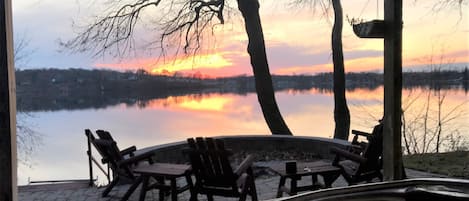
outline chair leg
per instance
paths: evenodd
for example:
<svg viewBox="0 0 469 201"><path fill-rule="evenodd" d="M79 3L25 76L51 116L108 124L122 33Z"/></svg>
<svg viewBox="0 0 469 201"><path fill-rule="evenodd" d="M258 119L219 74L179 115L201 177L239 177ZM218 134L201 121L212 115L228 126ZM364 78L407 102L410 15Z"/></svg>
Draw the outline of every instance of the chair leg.
<svg viewBox="0 0 469 201"><path fill-rule="evenodd" d="M118 176L116 176L112 181L105 189L102 194L102 197L106 197L112 189L119 181L120 177Z"/></svg>
<svg viewBox="0 0 469 201"><path fill-rule="evenodd" d="M257 195L255 191L256 191L253 177L250 175L245 174L246 176L244 182L241 187L241 189L239 201L245 201L247 197L248 193L251 196L252 200L252 201L256 201L257 199Z"/></svg>
<svg viewBox="0 0 469 201"><path fill-rule="evenodd" d="M170 183L170 187L171 199L173 201L177 201L178 192L177 191L176 178L172 178L174 179L171 179Z"/></svg>
<svg viewBox="0 0 469 201"><path fill-rule="evenodd" d="M255 180L251 175L250 180L251 181L250 184L249 191L252 201L256 201L258 200L256 187L255 182Z"/></svg>
<svg viewBox="0 0 469 201"><path fill-rule="evenodd" d="M122 197L121 201L125 201L128 200L131 195L139 185L141 182L142 184L142 177L138 177L130 187L123 197Z"/></svg>
<svg viewBox="0 0 469 201"><path fill-rule="evenodd" d="M324 174L323 177L325 187L328 188L332 187L332 185L337 179L340 175L341 174L332 173L330 174Z"/></svg>
<svg viewBox="0 0 469 201"><path fill-rule="evenodd" d="M159 192L159 201L164 201L165 199L165 191L164 191L160 189Z"/></svg>
<svg viewBox="0 0 469 201"><path fill-rule="evenodd" d="M207 194L207 197L208 201L213 201L213 195L209 194Z"/></svg>
<svg viewBox="0 0 469 201"><path fill-rule="evenodd" d="M191 192L190 201L197 201L198 200L197 196L198 198L198 194L195 190L194 192Z"/></svg>
<svg viewBox="0 0 469 201"><path fill-rule="evenodd" d="M285 177L281 176L280 181L278 186L276 198L278 198L282 197L283 191L282 192L282 187L285 185L286 179Z"/></svg>
<svg viewBox="0 0 469 201"><path fill-rule="evenodd" d="M240 198L239 196L239 201L244 201L246 200L249 189L248 189L249 187L247 183L249 181L245 181L245 182L242 187L241 189Z"/></svg>
<svg viewBox="0 0 469 201"><path fill-rule="evenodd" d="M143 178L141 190L140 194L139 201L144 201L146 196L146 192L150 189L148 189L149 183L149 176L147 175L146 174Z"/></svg>
<svg viewBox="0 0 469 201"><path fill-rule="evenodd" d="M189 190L191 197L190 196L190 201L193 201L193 198L192 198L195 191L193 181L192 183L192 178L190 174L186 174L185 176L188 187L189 185ZM196 196L195 197L196 199Z"/></svg>
<svg viewBox="0 0 469 201"><path fill-rule="evenodd" d="M318 183L318 179L317 174L312 174L314 175L311 175L312 180L312 184L313 186L317 184Z"/></svg>
<svg viewBox="0 0 469 201"><path fill-rule="evenodd" d="M377 178L378 177L380 181L383 181L383 176L381 172L378 172ZM405 172L404 171L404 173L405 173Z"/></svg>
<svg viewBox="0 0 469 201"><path fill-rule="evenodd" d="M246 201L247 196L247 192L245 192L241 194L239 200L240 201Z"/></svg>

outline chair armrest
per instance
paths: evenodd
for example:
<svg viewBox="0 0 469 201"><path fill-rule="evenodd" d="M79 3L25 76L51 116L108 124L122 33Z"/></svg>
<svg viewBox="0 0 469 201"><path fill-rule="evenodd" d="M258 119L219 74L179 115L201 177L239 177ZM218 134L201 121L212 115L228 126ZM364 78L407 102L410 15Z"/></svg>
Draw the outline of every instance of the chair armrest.
<svg viewBox="0 0 469 201"><path fill-rule="evenodd" d="M357 144L351 144L350 147L351 149L356 150L361 150L362 152L363 148L361 145Z"/></svg>
<svg viewBox="0 0 469 201"><path fill-rule="evenodd" d="M367 138L368 140L368 138L373 136L372 134L365 132L356 130L352 130L352 134L363 136Z"/></svg>
<svg viewBox="0 0 469 201"><path fill-rule="evenodd" d="M348 150L350 150L348 151L356 154L359 154L363 152L365 148L364 149L363 145L357 144L352 144Z"/></svg>
<svg viewBox="0 0 469 201"><path fill-rule="evenodd" d="M130 164L139 162L145 160L149 160L150 163L153 163L152 158L154 154L153 152L144 152L146 153L139 154L128 158L120 161L118 162L118 166L121 166Z"/></svg>
<svg viewBox="0 0 469 201"><path fill-rule="evenodd" d="M332 147L330 151L333 153L337 154L337 156L346 158L347 159L357 162L362 163L364 163L368 160L360 155L354 154L346 150L335 147Z"/></svg>
<svg viewBox="0 0 469 201"><path fill-rule="evenodd" d="M245 172L247 171L247 169L251 167L254 161L254 156L250 155L248 155L241 163L236 169L234 172L236 175L240 175Z"/></svg>
<svg viewBox="0 0 469 201"><path fill-rule="evenodd" d="M134 151L135 153L136 149L137 151L136 146L132 146L130 147L129 147L125 149L120 151L121 155L128 155L132 156L133 154Z"/></svg>

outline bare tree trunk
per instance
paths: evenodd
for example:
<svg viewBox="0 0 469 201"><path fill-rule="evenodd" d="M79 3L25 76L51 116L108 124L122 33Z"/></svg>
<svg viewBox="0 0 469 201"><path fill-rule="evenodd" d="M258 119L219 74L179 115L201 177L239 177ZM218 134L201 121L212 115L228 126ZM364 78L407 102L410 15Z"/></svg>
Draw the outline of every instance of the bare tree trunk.
<svg viewBox="0 0 469 201"><path fill-rule="evenodd" d="M334 138L347 140L348 138L350 126L350 115L346 100L345 93L345 80L344 63L342 45L342 38L343 16L342 8L340 0L332 0L333 7L334 11L334 22L332 34L332 44L333 62L334 68L333 79L334 101L334 113L335 127Z"/></svg>
<svg viewBox="0 0 469 201"><path fill-rule="evenodd" d="M442 127L442 107L445 97L445 95L443 95L442 96L440 87L438 86L437 90L438 104L438 108L437 113L438 111L437 123L438 121L437 130L437 134L436 149L436 153L439 153L441 141Z"/></svg>
<svg viewBox="0 0 469 201"><path fill-rule="evenodd" d="M405 146L407 153L408 154L410 155L411 154L410 147L409 143L407 139L408 138L407 133L407 127L406 129L407 124L406 123L405 112L404 110L400 110L403 112L401 112L402 116L402 132Z"/></svg>
<svg viewBox="0 0 469 201"><path fill-rule="evenodd" d="M429 116L430 104L431 90L430 87L427 96L427 102L425 108L425 113L423 119L424 123L423 121L424 126L423 131L422 153L427 153L427 150L429 146L429 143L427 143L427 136L429 133L428 124Z"/></svg>
<svg viewBox="0 0 469 201"><path fill-rule="evenodd" d="M250 56L250 59L255 79L256 89L258 100L262 110L265 119L273 135L276 134L293 135L292 134L285 122L280 112L276 101L272 82L272 78L270 73L266 55L264 39L261 22L259 14L259 4L258 0L237 0L238 4L238 8L242 14L245 21L245 26L249 41L247 50Z"/></svg>

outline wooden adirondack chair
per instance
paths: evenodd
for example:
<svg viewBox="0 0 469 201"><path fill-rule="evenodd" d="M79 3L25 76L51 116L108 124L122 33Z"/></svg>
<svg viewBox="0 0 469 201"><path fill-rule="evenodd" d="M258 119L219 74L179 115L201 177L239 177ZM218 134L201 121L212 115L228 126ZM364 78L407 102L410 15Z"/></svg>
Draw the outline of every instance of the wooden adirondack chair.
<svg viewBox="0 0 469 201"><path fill-rule="evenodd" d="M129 150L133 149L133 148L120 151L115 141L107 139L99 139L95 138L91 131L86 128L85 133L91 142L102 157L101 163L108 164L111 169L113 173L113 178L112 180L105 189L102 194L102 197L106 197L115 185L120 181L124 179L129 180L133 183L124 196L121 200L127 200L128 198L136 188L140 182L137 180L141 178L139 178L134 174L132 170L136 167L137 162L148 161L148 163L153 163L152 159L153 153L150 152L136 155L129 156L125 158L124 157L125 154L129 154Z"/></svg>
<svg viewBox="0 0 469 201"><path fill-rule="evenodd" d="M193 193L191 196L191 200L197 200L197 194L206 194L209 201L213 201L213 195L216 195L228 197L239 197L240 201L245 201L248 194L249 194L253 201L257 201L257 196L252 169L251 166L253 162L253 156L248 156L234 171L232 168L228 159L232 154L229 150L226 149L223 141L219 139L207 138L196 138L195 140L192 138L187 139L189 146L189 150L188 152L193 172L196 178L196 181Z"/></svg>
<svg viewBox="0 0 469 201"><path fill-rule="evenodd" d="M347 150L336 148L332 148L331 151L336 154L333 165L340 167L342 176L345 178L349 185L365 181L369 183L372 179L377 178L382 181L383 177L381 172L382 166L382 149L383 147L382 142L383 124L381 123L374 127L373 131L371 134L364 132L352 130L352 134L355 134L351 144L352 144L351 148ZM358 136L363 136L367 138L368 142L358 142Z"/></svg>

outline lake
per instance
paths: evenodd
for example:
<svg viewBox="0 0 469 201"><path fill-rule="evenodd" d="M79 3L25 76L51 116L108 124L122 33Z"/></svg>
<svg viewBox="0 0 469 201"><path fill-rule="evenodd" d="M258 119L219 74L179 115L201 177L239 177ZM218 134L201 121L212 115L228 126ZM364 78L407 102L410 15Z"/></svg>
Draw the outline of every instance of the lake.
<svg viewBox="0 0 469 201"><path fill-rule="evenodd" d="M135 145L140 148L177 141L182 141L189 137L249 134L258 135L270 133L264 120L255 94L208 93L207 94L172 96L166 98L117 104L98 109L88 109L45 111L31 111L26 114L20 112L17 117L19 124L33 130L33 135L19 134L19 153L18 184L23 185L29 181L75 179L87 179L88 175L87 147L84 129L88 128L92 130L103 129L111 132L121 148ZM281 111L289 127L295 135L307 136L332 137L334 131L333 108L333 96L331 92L313 88L308 90L284 90L275 93ZM448 131L445 135L448 142L458 135L469 139L468 126L469 98L466 92L460 88L440 90L440 99L435 91L430 92L420 88L413 88L403 90L403 106L412 105L406 111L407 120L420 118L427 102L431 102L427 114L437 114L437 102L443 100L440 114L452 120L444 124L443 131ZM370 131L382 114L383 87L373 89L358 88L346 92L351 113L351 129ZM98 174L99 181L105 181L103 174ZM435 116L429 116L433 121Z"/></svg>

